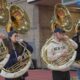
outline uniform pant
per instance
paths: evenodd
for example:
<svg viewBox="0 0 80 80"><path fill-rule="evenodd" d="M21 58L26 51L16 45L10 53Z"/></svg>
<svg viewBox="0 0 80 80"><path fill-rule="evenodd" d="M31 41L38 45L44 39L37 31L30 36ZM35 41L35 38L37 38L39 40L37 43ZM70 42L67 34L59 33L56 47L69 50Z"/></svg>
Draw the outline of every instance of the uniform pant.
<svg viewBox="0 0 80 80"><path fill-rule="evenodd" d="M58 71L52 71L52 74L53 80L70 80L70 75L69 71L64 72Z"/></svg>
<svg viewBox="0 0 80 80"><path fill-rule="evenodd" d="M5 78L5 80L25 80L25 78L23 77L18 77L20 78L11 79Z"/></svg>
<svg viewBox="0 0 80 80"><path fill-rule="evenodd" d="M6 79L4 80L14 80L12 79L4 78Z"/></svg>
<svg viewBox="0 0 80 80"><path fill-rule="evenodd" d="M77 69L76 73L77 71L77 74L78 80L80 80L80 69Z"/></svg>
<svg viewBox="0 0 80 80"><path fill-rule="evenodd" d="M25 73L25 74L20 77L13 79L4 78L6 79L4 80L25 80L25 76L26 78L28 76L28 72Z"/></svg>
<svg viewBox="0 0 80 80"><path fill-rule="evenodd" d="M5 78L5 80L25 80L25 78L19 77L20 78L11 79Z"/></svg>

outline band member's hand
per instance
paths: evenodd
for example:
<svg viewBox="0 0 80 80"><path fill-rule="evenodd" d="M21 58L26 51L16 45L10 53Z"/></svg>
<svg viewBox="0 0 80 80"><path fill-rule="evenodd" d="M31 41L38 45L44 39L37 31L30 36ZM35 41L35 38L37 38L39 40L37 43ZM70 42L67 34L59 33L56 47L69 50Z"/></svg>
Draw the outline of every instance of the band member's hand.
<svg viewBox="0 0 80 80"><path fill-rule="evenodd" d="M2 41L5 37L5 35L1 33L0 34L0 42L2 42Z"/></svg>
<svg viewBox="0 0 80 80"><path fill-rule="evenodd" d="M2 33L0 33L0 39L6 38L4 37L6 36Z"/></svg>
<svg viewBox="0 0 80 80"><path fill-rule="evenodd" d="M64 50L62 54L62 57L66 57L68 55L68 51L66 50Z"/></svg>
<svg viewBox="0 0 80 80"><path fill-rule="evenodd" d="M23 42L23 39L19 39L20 42Z"/></svg>
<svg viewBox="0 0 80 80"><path fill-rule="evenodd" d="M70 67L66 68L62 70L61 71L63 72L71 70L70 69Z"/></svg>
<svg viewBox="0 0 80 80"><path fill-rule="evenodd" d="M69 37L65 35L64 34L63 40L67 41L68 39L69 41Z"/></svg>
<svg viewBox="0 0 80 80"><path fill-rule="evenodd" d="M22 56L18 56L18 61L22 61Z"/></svg>
<svg viewBox="0 0 80 80"><path fill-rule="evenodd" d="M76 62L75 61L72 65L73 67L80 68L80 64Z"/></svg>

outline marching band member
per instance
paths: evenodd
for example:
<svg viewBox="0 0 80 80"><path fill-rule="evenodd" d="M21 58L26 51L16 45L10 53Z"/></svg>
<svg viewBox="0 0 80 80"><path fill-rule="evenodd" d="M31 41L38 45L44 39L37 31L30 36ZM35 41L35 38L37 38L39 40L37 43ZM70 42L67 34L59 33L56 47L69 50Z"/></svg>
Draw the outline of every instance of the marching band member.
<svg viewBox="0 0 80 80"><path fill-rule="evenodd" d="M80 26L78 26L77 32L75 36L74 35L73 39L78 45L78 48L76 50L77 52L76 61L80 60ZM78 80L80 80L80 65L78 65L75 63L76 66L74 67L79 67L77 70L77 72Z"/></svg>
<svg viewBox="0 0 80 80"><path fill-rule="evenodd" d="M23 51L23 47L21 47L21 46L18 42L17 40L18 34L17 32L13 30L14 31L10 31L8 34L8 38L3 38L3 40L5 44L8 49L10 56L9 60L5 66L3 67L6 68L11 67L13 65L19 60L22 59L22 56L20 56ZM32 49L31 44L30 46L27 42L23 41L26 45L25 45L28 50L32 53L33 51L33 47ZM28 72L26 73L20 77L19 78L15 78L15 79L16 80L25 80L25 77L28 76ZM6 78L5 80L14 80L14 79L10 79Z"/></svg>
<svg viewBox="0 0 80 80"><path fill-rule="evenodd" d="M49 44L47 48L48 48L47 51L47 55L49 60L54 61L58 59L58 58L62 56L62 57L66 57L67 53L68 53L67 48L66 44L65 46L65 41L70 40L70 41L72 45L75 49L77 48L77 44L71 39L69 39L69 37L65 35L65 31L63 30L59 27L57 27L54 31L53 36L52 34L52 38L53 38L51 43ZM53 80L70 80L70 75L69 70L57 71L53 70L52 72ZM54 44L53 42L54 40Z"/></svg>

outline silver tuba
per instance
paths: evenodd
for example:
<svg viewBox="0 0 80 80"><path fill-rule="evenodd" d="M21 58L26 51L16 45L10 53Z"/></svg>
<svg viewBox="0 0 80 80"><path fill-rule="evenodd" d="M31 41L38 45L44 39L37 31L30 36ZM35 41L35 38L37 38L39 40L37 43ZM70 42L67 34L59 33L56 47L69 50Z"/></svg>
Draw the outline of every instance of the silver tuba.
<svg viewBox="0 0 80 80"><path fill-rule="evenodd" d="M76 57L76 53L75 49L71 46L71 44L69 40L64 43L67 45L68 49L68 55L65 57L60 57L57 59L53 61L49 60L47 55L48 45L51 43L56 43L53 41L53 37L52 37L48 39L42 48L41 53L41 57L45 64L46 64L47 68L51 69L52 70L65 71L66 69L70 69L69 68L73 63L74 62Z"/></svg>

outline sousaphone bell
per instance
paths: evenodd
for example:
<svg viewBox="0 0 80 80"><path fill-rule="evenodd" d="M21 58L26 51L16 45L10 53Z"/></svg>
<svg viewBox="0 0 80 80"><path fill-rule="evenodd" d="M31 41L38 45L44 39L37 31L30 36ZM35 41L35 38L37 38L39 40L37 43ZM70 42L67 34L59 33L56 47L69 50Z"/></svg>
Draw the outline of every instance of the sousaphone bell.
<svg viewBox="0 0 80 80"><path fill-rule="evenodd" d="M11 5L10 8L10 15L9 22L6 27L6 31L9 32L11 32L9 31L13 29L17 31L19 32L17 33L24 34L30 29L30 22L29 18L27 14L23 9L16 5Z"/></svg>
<svg viewBox="0 0 80 80"><path fill-rule="evenodd" d="M67 32L70 32L72 30L73 26L73 24L70 12L69 11L66 7L67 6L65 6L61 4L56 4L54 10L54 18L55 24L57 24L61 26L61 28ZM54 23L54 22L53 21L53 23Z"/></svg>
<svg viewBox="0 0 80 80"><path fill-rule="evenodd" d="M0 26L6 26L7 22L8 24L9 18L9 8L7 4L7 1L5 0L0 0Z"/></svg>

